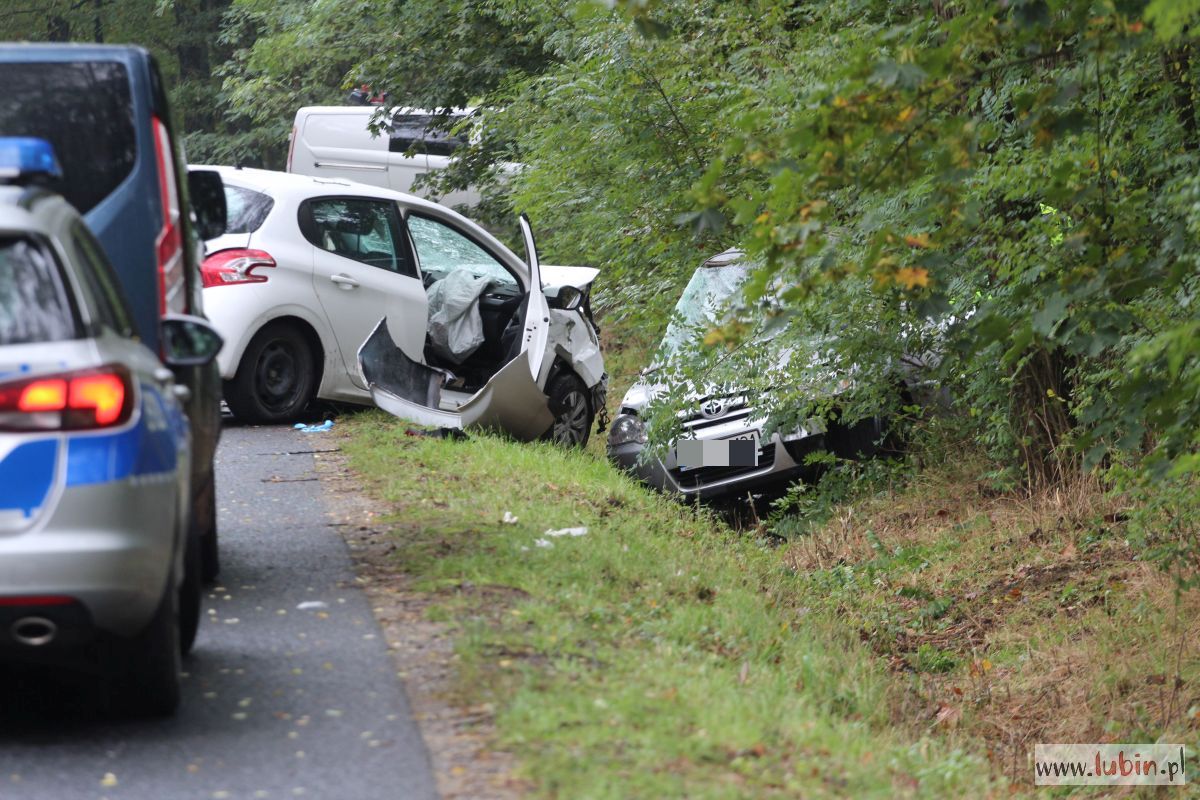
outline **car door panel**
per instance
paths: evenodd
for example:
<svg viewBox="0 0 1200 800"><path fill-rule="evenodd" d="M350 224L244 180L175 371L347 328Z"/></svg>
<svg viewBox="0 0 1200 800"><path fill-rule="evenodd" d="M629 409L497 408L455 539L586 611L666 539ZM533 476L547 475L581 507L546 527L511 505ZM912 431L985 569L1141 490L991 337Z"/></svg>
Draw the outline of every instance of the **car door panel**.
<svg viewBox="0 0 1200 800"><path fill-rule="evenodd" d="M553 421L546 398L531 375L525 353L519 354L489 380L485 386L452 411L443 408L441 387L444 373L407 357L392 339L387 319L382 319L359 352L360 371L366 378L375 404L384 411L417 424L440 428L461 429L474 427L503 431L523 440L535 440L548 429Z"/></svg>
<svg viewBox="0 0 1200 800"><path fill-rule="evenodd" d="M401 232L398 213L393 202L366 198L317 198L312 201L306 234L312 244L313 288L335 338L344 369L353 385L366 390L367 385L358 368L357 353L379 319L386 316L392 319L397 343L411 358L419 359L423 350L426 330L426 293L415 268L411 266L411 254ZM376 231L348 233L351 228L336 229L319 217L322 203L341 208L370 208L394 217L395 229L385 237Z"/></svg>
<svg viewBox="0 0 1200 800"><path fill-rule="evenodd" d="M475 427L503 430L520 439L531 440L543 435L553 421L546 397L538 383L546 351L549 323L549 310L542 288L536 248L527 219L522 216L521 223L527 247L530 272L526 309L519 334L520 348L513 358L493 375L480 390L456 407L448 410L441 391L445 373L412 358L401 349L391 319L381 319L358 353L359 365L377 406L394 415L419 424L456 429Z"/></svg>

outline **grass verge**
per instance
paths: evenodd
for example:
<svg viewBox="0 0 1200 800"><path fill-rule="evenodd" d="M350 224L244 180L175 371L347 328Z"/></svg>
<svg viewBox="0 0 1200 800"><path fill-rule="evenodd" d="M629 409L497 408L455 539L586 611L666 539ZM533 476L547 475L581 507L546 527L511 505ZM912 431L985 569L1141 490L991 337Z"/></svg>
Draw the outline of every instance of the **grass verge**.
<svg viewBox="0 0 1200 800"><path fill-rule="evenodd" d="M591 452L566 452L547 445L522 445L478 434L463 442L410 435L406 425L375 411L347 420L344 448L352 466L388 508L395 567L437 598L433 613L458 627L458 688L463 703L492 704L501 745L513 751L540 796L573 798L986 796L1006 792L979 747L960 731L897 717L905 687L832 604L815 601L808 577L790 568L779 552L729 531L714 519L639 488ZM549 537L546 530L587 526L587 535Z"/></svg>

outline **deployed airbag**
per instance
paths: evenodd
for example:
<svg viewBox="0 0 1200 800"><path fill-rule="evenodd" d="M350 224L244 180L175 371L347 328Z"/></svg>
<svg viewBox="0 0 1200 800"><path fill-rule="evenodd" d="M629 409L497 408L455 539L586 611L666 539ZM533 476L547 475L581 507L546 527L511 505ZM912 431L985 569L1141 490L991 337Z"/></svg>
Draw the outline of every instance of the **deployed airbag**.
<svg viewBox="0 0 1200 800"><path fill-rule="evenodd" d="M438 357L459 365L480 347L484 341L483 323L479 309L479 299L493 280L487 276L477 277L467 270L455 270L431 285L428 291L428 306L429 314L428 331L431 348Z"/></svg>

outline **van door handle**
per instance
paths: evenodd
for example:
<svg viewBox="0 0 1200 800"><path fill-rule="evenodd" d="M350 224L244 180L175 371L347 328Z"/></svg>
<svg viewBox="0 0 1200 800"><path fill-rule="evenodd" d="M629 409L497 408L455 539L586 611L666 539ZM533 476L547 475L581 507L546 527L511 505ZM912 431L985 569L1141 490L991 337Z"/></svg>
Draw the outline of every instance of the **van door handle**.
<svg viewBox="0 0 1200 800"><path fill-rule="evenodd" d="M342 274L335 274L330 277L330 280L341 288L347 290L351 290L359 286L359 282L348 275Z"/></svg>

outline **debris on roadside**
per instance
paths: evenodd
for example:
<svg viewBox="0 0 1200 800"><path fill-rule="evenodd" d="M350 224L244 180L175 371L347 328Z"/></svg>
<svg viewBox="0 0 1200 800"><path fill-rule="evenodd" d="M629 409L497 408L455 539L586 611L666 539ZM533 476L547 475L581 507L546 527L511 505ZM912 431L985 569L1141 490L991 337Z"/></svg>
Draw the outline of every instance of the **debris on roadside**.
<svg viewBox="0 0 1200 800"><path fill-rule="evenodd" d="M543 535L545 537L556 538L565 536L574 537L585 536L588 532L588 528L584 525L579 527L570 527L556 530L552 529L547 529Z"/></svg>
<svg viewBox="0 0 1200 800"><path fill-rule="evenodd" d="M554 544L551 539L563 537L580 537L586 535L588 531L587 526L580 526L557 529L548 529L544 532L543 536L534 540L533 544L539 548L552 548ZM523 551L528 551L528 547L523 546L519 549ZM513 520L515 523L516 519L514 516ZM506 516L510 512L505 512Z"/></svg>
<svg viewBox="0 0 1200 800"><path fill-rule="evenodd" d="M327 603L322 601L306 601L299 603L296 607L296 609L301 611L326 609L329 607Z"/></svg>
<svg viewBox="0 0 1200 800"><path fill-rule="evenodd" d="M503 514L501 521L504 524L516 524L519 520L519 518L511 513L511 511L506 510Z"/></svg>
<svg viewBox="0 0 1200 800"><path fill-rule="evenodd" d="M329 431L333 425L333 421L327 418L323 423L317 424L312 424L296 423L293 428L300 432L306 433L323 432Z"/></svg>

